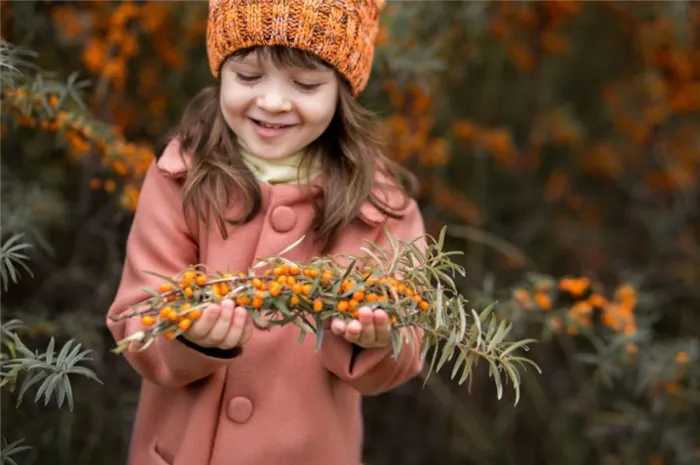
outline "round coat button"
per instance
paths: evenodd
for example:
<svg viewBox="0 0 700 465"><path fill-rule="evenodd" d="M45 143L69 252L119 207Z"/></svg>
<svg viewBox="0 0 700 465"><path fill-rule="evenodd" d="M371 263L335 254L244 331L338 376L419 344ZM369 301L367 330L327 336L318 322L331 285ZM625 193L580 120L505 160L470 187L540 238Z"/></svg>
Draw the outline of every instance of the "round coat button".
<svg viewBox="0 0 700 465"><path fill-rule="evenodd" d="M242 423L246 422L250 418L252 414L253 408L252 402L248 398L244 397L234 397L230 402L228 407L227 414L230 420L237 423Z"/></svg>
<svg viewBox="0 0 700 465"><path fill-rule="evenodd" d="M276 206L272 212L270 219L272 226L276 231L281 233L290 231L296 225L296 215L293 209L287 206Z"/></svg>

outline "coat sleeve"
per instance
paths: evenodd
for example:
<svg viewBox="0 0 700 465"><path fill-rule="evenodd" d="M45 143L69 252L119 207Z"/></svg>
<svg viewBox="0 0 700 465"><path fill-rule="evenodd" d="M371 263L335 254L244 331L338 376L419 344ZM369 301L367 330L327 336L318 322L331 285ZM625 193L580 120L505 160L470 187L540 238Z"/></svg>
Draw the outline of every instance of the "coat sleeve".
<svg viewBox="0 0 700 465"><path fill-rule="evenodd" d="M420 373L424 364L420 357L420 348L423 332L416 328L403 328L405 340L397 360L393 356L393 350L391 345L385 348L362 349L335 335L329 329L325 329L324 339L320 350L322 361L327 369L365 396L376 395L389 391L409 381ZM396 220L391 218L387 222L389 234L393 237L408 242L425 233L423 218L416 203L412 201L403 218ZM381 247L387 248L388 244L383 229L377 244ZM413 338L410 338L407 332L413 332ZM420 246L425 243L416 243Z"/></svg>
<svg viewBox="0 0 700 465"><path fill-rule="evenodd" d="M168 276L175 275L183 269L198 262L198 247L196 239L189 233L185 221L181 201L181 185L165 173L153 162L147 172L141 190L140 199L129 234L126 247L126 255L120 283L114 300L107 313L107 325L115 340L120 340L142 329L140 318L136 317L118 321L111 320L149 296L143 288L156 289L163 281L147 273L149 271ZM160 337L147 348L139 352L124 351L123 355L140 375L158 385L172 387L185 385L205 377L223 367L234 353L212 354L177 339L171 340Z"/></svg>

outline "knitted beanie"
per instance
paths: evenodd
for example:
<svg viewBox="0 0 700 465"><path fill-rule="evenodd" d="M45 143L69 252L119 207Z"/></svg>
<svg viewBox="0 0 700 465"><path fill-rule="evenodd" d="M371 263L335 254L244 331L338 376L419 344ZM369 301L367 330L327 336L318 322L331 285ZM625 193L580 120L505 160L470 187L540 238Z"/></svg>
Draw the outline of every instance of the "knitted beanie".
<svg viewBox="0 0 700 465"><path fill-rule="evenodd" d="M379 14L386 0L210 0L207 31L207 50L211 72L218 79L221 66L230 54L238 50L254 46L264 46L281 45L300 49L314 54L331 65L349 81L353 95L359 94L367 86L374 56L374 44L379 26Z"/></svg>

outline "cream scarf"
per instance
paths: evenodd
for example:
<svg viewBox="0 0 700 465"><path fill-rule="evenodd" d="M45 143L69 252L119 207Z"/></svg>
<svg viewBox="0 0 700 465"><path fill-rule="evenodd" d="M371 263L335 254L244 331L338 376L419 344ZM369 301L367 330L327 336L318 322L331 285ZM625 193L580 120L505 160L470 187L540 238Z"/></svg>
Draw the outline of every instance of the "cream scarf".
<svg viewBox="0 0 700 465"><path fill-rule="evenodd" d="M310 166L300 170L301 162L304 156L305 152L301 151L283 159L275 160L264 159L253 155L243 147L239 146L240 152L246 165L254 174L258 179L268 184L297 184L299 179L303 183L307 178L313 180L321 173L321 167L317 156Z"/></svg>

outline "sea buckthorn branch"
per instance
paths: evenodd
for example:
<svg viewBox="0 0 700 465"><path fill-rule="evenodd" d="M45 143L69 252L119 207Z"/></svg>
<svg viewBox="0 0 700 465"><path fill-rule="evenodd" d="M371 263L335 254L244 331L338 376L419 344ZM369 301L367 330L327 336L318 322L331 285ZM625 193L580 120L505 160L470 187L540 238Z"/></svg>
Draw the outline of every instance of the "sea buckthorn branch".
<svg viewBox="0 0 700 465"><path fill-rule="evenodd" d="M396 240L386 231L389 247L385 249L370 241L362 248L363 256L341 255L318 257L302 264L287 259L283 256L302 241L303 237L275 257L262 259L246 273L210 273L201 265L192 266L172 277L151 273L164 281L158 290L144 289L151 296L112 320L117 321L137 317L141 319L143 329L119 341L113 351L119 354L133 342L141 343L143 351L158 337L175 338L186 332L207 306L227 298L233 299L237 305L246 307L258 326L295 324L300 328L299 343L310 333L316 334L316 351L321 347L324 335L323 324L329 318L353 319L357 317L359 308L365 306L386 311L390 319L393 355L397 358L405 343L417 343L411 332L408 340L404 340L403 327L419 328L424 332L421 341L421 356L425 361L429 355L428 374L441 370L446 363L456 357L451 376L452 380L461 372L458 381L460 385L469 380L480 359L485 359L496 385L498 398L502 397L504 381L502 375L514 385L516 405L519 399L520 374L517 367L526 369L528 364L541 371L534 362L515 353L535 340L505 341L512 327L511 322L495 317L493 303L479 314L474 309L466 310L466 300L459 294L453 278L456 274L464 275L463 268L451 261L451 256L460 252L443 252L445 232L444 227L437 240L426 234L408 242ZM424 241L425 247L418 248L418 241Z"/></svg>
<svg viewBox="0 0 700 465"><path fill-rule="evenodd" d="M126 139L120 128L95 118L83 99L84 89L90 85L89 80L79 79L79 73L73 73L63 80L55 73L43 70L35 62L36 53L0 38L0 102L5 110L0 128L0 137L6 132L20 128L40 129L61 136L66 147L67 154L73 159L82 160L88 157L96 157L109 177L103 182L95 177L90 183L93 188L103 186L106 192L119 192L121 205L132 210L138 202L138 188L153 159L153 150L148 144L131 142Z"/></svg>

